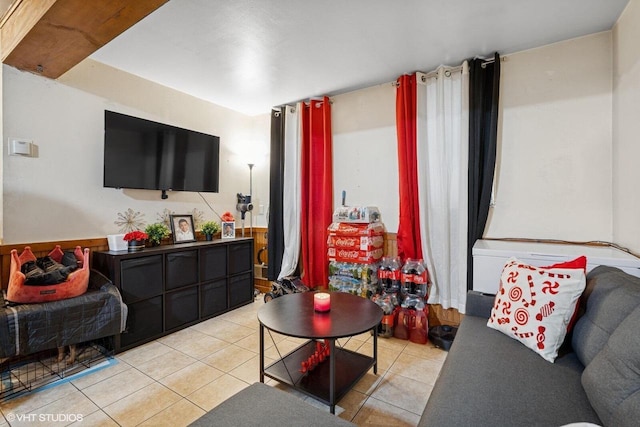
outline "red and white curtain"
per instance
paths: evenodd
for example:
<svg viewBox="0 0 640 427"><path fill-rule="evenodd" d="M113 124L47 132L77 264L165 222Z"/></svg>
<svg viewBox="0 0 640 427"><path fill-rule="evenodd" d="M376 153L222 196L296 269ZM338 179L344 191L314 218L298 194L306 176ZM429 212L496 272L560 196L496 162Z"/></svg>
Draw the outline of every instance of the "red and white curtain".
<svg viewBox="0 0 640 427"><path fill-rule="evenodd" d="M331 222L333 207L332 135L331 122L331 106L329 98L325 97L321 99L298 103L295 107L289 106L284 107L284 155L279 159L283 164L283 190L282 215L284 248L281 267L278 279L299 273L304 283L312 288L328 286L328 273L326 231ZM270 239L278 236L269 236Z"/></svg>
<svg viewBox="0 0 640 427"><path fill-rule="evenodd" d="M467 62L459 67L441 67L431 73L418 73L398 79L397 108L398 147L400 186L400 219L398 233L398 254L403 258L422 258L427 266L432 284L428 303L440 304L445 308L455 308L464 314L466 301L467 237L467 206L468 128L469 124L468 93L469 78Z"/></svg>

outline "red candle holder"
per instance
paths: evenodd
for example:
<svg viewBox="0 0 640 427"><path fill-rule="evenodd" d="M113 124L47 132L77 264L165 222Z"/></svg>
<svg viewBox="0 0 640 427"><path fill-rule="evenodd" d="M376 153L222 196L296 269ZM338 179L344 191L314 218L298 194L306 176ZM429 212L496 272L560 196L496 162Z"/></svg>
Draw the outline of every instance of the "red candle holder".
<svg viewBox="0 0 640 427"><path fill-rule="evenodd" d="M314 294L314 310L318 312L326 312L330 311L330 294L328 293L319 292L319 293Z"/></svg>

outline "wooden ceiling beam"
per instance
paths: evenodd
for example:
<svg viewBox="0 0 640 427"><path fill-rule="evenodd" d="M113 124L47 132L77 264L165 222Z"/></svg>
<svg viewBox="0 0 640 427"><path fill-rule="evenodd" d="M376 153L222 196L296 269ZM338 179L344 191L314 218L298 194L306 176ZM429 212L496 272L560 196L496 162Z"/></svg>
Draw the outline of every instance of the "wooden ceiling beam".
<svg viewBox="0 0 640 427"><path fill-rule="evenodd" d="M56 79L104 45L168 1L164 0L19 0L13 4L0 23L0 39L2 43L2 62L19 69Z"/></svg>

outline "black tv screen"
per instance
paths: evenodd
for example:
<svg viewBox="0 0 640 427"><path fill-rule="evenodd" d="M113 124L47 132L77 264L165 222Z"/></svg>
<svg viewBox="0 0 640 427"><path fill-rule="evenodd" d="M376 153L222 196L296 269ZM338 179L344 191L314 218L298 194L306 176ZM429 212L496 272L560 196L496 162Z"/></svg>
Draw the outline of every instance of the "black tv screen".
<svg viewBox="0 0 640 427"><path fill-rule="evenodd" d="M159 190L206 192L218 192L219 184L219 137L105 110L104 165L104 187Z"/></svg>

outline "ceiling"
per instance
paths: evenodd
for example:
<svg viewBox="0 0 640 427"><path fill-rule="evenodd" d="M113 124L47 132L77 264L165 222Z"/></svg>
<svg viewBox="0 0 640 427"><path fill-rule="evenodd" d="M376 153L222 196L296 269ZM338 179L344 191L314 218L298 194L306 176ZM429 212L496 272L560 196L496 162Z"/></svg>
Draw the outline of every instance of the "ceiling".
<svg viewBox="0 0 640 427"><path fill-rule="evenodd" d="M627 4L627 0L314 0L171 0L93 54L91 58L108 65L211 102L250 115L268 113L271 107L317 96L338 94L395 80L401 74L435 69L438 65L458 65L466 58L490 56L496 51L503 55L575 37L611 29Z"/></svg>

